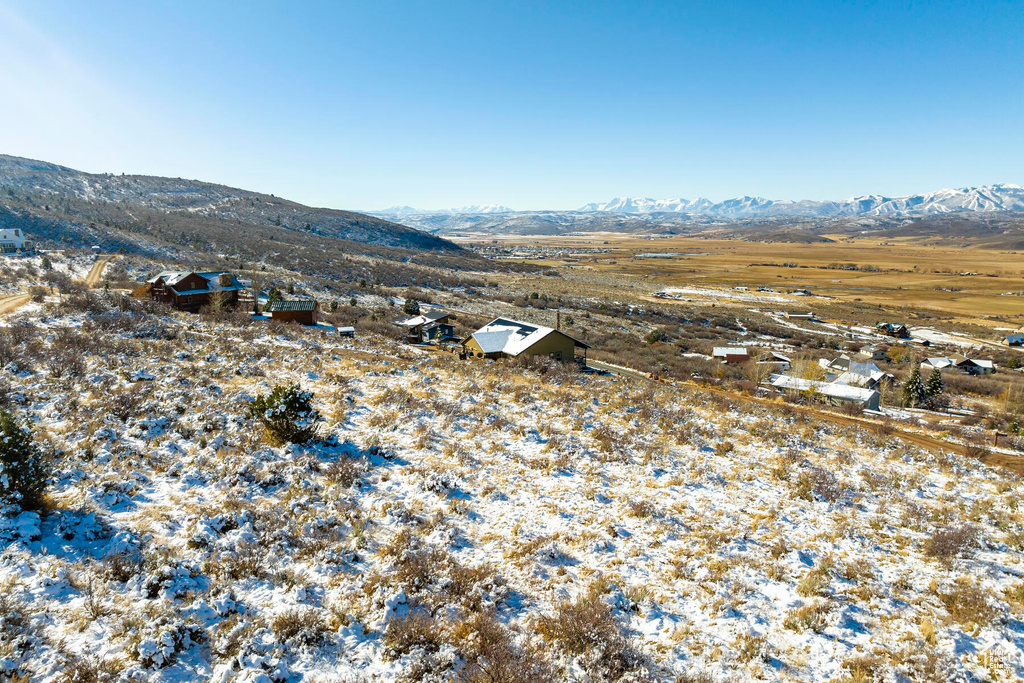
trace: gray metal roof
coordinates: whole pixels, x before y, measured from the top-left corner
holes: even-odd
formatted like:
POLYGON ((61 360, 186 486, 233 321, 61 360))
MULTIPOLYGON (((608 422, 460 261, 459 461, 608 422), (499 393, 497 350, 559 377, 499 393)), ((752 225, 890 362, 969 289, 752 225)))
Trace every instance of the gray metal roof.
POLYGON ((276 300, 268 304, 264 309, 265 312, 282 312, 305 311, 312 311, 317 309, 318 305, 317 300, 276 300))

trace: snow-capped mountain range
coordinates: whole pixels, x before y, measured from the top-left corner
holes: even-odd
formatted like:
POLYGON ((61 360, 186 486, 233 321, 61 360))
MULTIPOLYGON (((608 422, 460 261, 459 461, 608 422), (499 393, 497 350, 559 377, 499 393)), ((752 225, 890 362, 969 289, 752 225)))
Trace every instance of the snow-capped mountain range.
POLYGON ((373 215, 384 216, 432 215, 484 214, 513 213, 513 209, 505 206, 493 204, 475 205, 452 209, 430 210, 417 209, 409 206, 394 206, 378 211, 367 212, 373 215))
POLYGON ((1024 210, 1024 186, 1009 184, 997 184, 989 186, 941 190, 929 193, 900 197, 869 195, 837 201, 803 201, 775 200, 746 196, 715 203, 702 197, 692 201, 683 199, 615 198, 609 202, 587 204, 579 210, 586 212, 645 213, 672 212, 738 218, 781 216, 836 216, 930 214, 960 211, 991 211, 1024 210))
MULTIPOLYGON (((900 197, 889 197, 875 194, 834 201, 793 200, 775 200, 746 196, 715 202, 702 197, 694 200, 622 197, 606 202, 589 203, 576 211, 585 213, 655 214, 660 213, 686 214, 735 219, 778 217, 885 216, 936 214, 965 211, 970 212, 1013 211, 1024 210, 1024 186, 1012 184, 995 184, 987 186, 940 190, 933 192, 900 197)), ((406 206, 393 207, 371 213, 381 216, 453 215, 521 213, 502 205, 480 205, 444 210, 422 210, 406 206)))

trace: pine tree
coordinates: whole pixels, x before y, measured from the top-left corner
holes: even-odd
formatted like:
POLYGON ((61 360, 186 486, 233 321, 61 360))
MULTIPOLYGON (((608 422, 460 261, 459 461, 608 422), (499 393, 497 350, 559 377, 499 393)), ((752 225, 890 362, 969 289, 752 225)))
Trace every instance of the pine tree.
POLYGON ((919 405, 925 401, 927 397, 926 387, 922 380, 919 367, 915 366, 905 383, 903 389, 903 400, 905 405, 913 407, 919 405))
POLYGON ((48 464, 36 444, 30 431, 18 423, 10 413, 0 411, 0 506, 15 503, 25 510, 36 510, 42 507, 49 476, 48 464))
POLYGON ((925 389, 928 397, 934 397, 943 393, 945 389, 944 381, 938 368, 934 368, 926 383, 925 389))
POLYGON ((403 307, 403 311, 408 315, 413 315, 411 316, 419 315, 420 311, 420 307, 419 302, 415 299, 410 298, 405 301, 403 307))

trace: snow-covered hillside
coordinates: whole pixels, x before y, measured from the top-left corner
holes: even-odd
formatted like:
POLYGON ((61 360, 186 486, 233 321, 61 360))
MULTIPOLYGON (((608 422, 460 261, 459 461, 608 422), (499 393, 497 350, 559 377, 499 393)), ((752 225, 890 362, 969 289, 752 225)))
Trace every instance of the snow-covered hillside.
POLYGON ((4 401, 54 454, 57 470, 45 515, 6 508, 0 524, 0 672, 16 680, 292 681, 415 680, 918 681, 1019 680, 1024 673, 1024 514, 1020 479, 954 455, 934 456, 886 435, 819 423, 782 406, 755 408, 692 390, 429 354, 368 335, 344 341, 325 332, 108 311, 96 306, 90 314, 50 309, 2 331, 4 401), (248 415, 251 398, 288 382, 301 384, 325 418, 318 444, 274 446, 248 415))

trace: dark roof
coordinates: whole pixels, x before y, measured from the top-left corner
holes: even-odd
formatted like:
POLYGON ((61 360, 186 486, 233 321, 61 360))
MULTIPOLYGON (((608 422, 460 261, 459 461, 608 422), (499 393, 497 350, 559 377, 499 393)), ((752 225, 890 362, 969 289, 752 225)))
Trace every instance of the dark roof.
POLYGON ((317 309, 318 305, 317 300, 276 300, 267 304, 263 311, 268 312, 272 312, 279 311, 283 312, 302 311, 312 311, 317 309))
POLYGON ((427 319, 432 321, 436 321, 444 319, 450 316, 450 312, 440 309, 431 309, 421 313, 422 316, 427 319))

